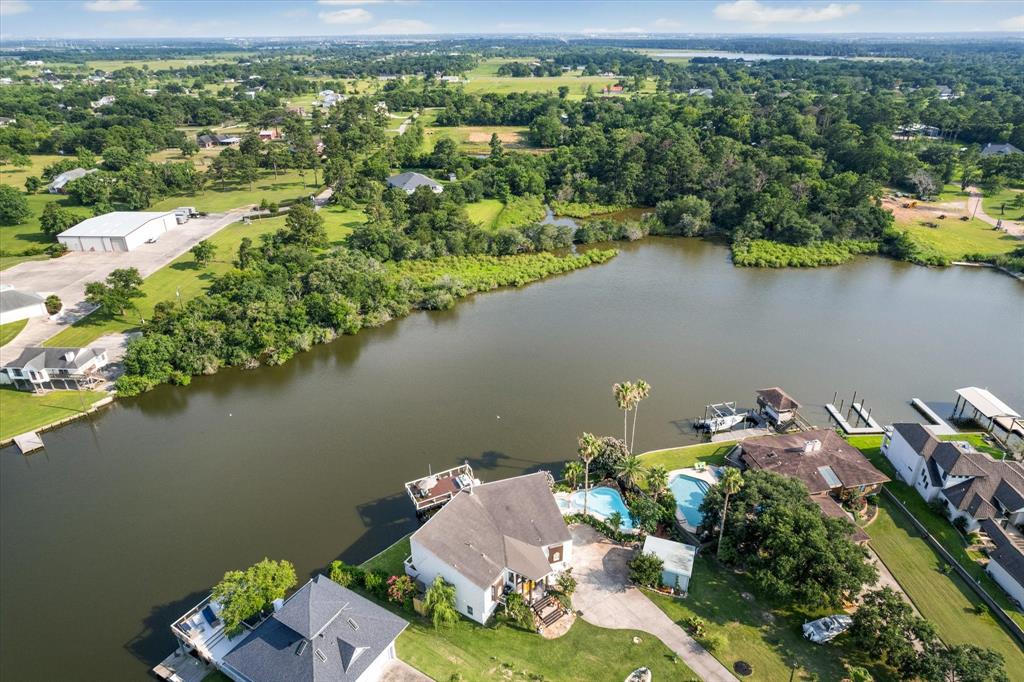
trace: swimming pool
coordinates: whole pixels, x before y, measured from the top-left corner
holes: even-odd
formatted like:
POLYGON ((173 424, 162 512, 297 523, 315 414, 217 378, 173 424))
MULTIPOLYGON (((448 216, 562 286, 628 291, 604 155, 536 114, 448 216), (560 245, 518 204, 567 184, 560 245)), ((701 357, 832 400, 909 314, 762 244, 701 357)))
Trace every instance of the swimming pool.
MULTIPOLYGON (((631 515, 620 494, 617 490, 607 487, 597 487, 591 489, 587 495, 587 509, 608 518, 613 512, 618 512, 622 518, 620 530, 633 530, 633 525, 631 515)), ((572 496, 573 507, 578 511, 582 512, 584 505, 584 491, 576 491, 572 496)))
POLYGON ((696 528, 701 522, 703 518, 699 508, 710 486, 706 481, 688 476, 684 474, 678 474, 671 479, 669 486, 675 498, 679 512, 689 526, 696 528))

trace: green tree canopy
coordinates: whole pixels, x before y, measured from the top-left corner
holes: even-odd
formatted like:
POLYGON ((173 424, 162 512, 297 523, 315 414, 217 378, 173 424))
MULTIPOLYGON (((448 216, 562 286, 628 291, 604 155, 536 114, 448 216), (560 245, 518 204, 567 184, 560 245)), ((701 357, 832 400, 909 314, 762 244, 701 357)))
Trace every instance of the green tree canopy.
POLYGON ((221 605, 220 617, 224 624, 225 631, 230 635, 240 632, 242 628, 242 622, 256 615, 269 606, 275 600, 283 597, 297 583, 294 566, 288 560, 274 561, 266 558, 243 571, 228 571, 211 592, 211 598, 221 605))

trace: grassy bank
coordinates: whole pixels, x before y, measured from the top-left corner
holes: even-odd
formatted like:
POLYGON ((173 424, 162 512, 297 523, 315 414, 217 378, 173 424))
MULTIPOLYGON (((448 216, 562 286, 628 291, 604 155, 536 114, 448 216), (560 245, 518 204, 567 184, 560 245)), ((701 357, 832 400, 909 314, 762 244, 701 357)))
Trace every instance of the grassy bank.
POLYGON ((726 442, 705 443, 647 452, 639 455, 642 459, 645 467, 661 466, 670 471, 675 469, 691 467, 698 462, 714 465, 720 465, 725 462, 725 457, 737 441, 724 441, 726 442))
POLYGON ((86 391, 53 391, 42 396, 8 387, 0 387, 0 413, 3 417, 0 421, 0 440, 5 440, 21 434, 76 415, 88 410, 94 403, 106 396, 104 392, 86 391))
POLYGON ((16 337, 27 324, 28 320, 24 319, 0 325, 0 347, 4 346, 16 337))
POLYGON ((621 205, 574 202, 553 201, 549 203, 555 215, 577 218, 584 218, 621 211, 630 207, 621 205))
POLYGON ((798 246, 765 240, 753 240, 748 242, 737 242, 732 245, 732 257, 734 265, 748 267, 784 268, 789 267, 812 267, 838 265, 850 261, 858 255, 878 253, 878 245, 874 242, 851 240, 836 242, 821 242, 804 246, 798 246))
POLYGON ((896 227, 908 231, 914 242, 926 250, 937 254, 949 261, 964 260, 966 256, 974 254, 989 256, 1005 254, 1024 243, 1020 240, 999 230, 977 218, 965 221, 954 218, 940 219, 929 220, 939 227, 930 227, 922 221, 900 224, 896 227))

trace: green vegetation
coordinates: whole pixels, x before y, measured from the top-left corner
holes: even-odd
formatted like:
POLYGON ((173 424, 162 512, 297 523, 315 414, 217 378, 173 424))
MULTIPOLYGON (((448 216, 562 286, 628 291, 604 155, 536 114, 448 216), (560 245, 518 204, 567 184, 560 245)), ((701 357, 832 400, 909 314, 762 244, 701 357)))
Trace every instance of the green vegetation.
POLYGON ((504 207, 494 220, 494 228, 498 230, 508 228, 519 227, 540 221, 546 216, 542 197, 526 195, 527 196, 512 196, 507 199, 504 207))
POLYGON ((403 561, 411 554, 409 536, 405 536, 375 556, 360 565, 361 568, 368 571, 373 570, 381 570, 391 575, 401 575, 404 571, 403 561))
POLYGON ((982 207, 986 214, 995 219, 1024 220, 1024 205, 1017 204, 1024 202, 1020 197, 1024 193, 1024 189, 1006 187, 995 193, 985 192, 982 201, 982 207))
POLYGON ((591 250, 574 255, 558 256, 550 253, 526 254, 515 256, 451 256, 438 259, 403 261, 393 267, 400 277, 409 277, 418 287, 429 287, 444 277, 456 283, 467 293, 485 291, 505 286, 520 286, 551 275, 565 273, 585 266, 606 262, 617 253, 613 250, 591 250))
POLYGON ((692 467, 699 462, 711 465, 720 465, 724 463, 725 457, 735 444, 735 440, 724 442, 711 442, 643 453, 639 455, 647 468, 662 467, 669 471, 677 469, 692 467))
POLYGON ((497 199, 482 199, 473 203, 467 204, 465 208, 470 220, 479 225, 484 229, 489 231, 494 229, 496 224, 497 218, 501 214, 505 207, 504 203, 497 199))
POLYGON ((566 216, 576 218, 585 218, 593 216, 611 213, 623 210, 630 207, 619 205, 613 205, 594 203, 572 202, 559 201, 555 200, 550 202, 550 206, 554 214, 560 216, 566 216))
POLYGON ((931 227, 919 222, 898 225, 898 229, 906 230, 914 241, 925 251, 937 254, 947 261, 964 260, 971 255, 993 256, 1007 253, 1022 245, 1022 241, 976 218, 964 222, 952 216, 942 220, 936 219, 932 220, 938 227, 931 227))
POLYGON ((28 323, 28 319, 24 319, 0 325, 0 347, 5 345, 16 337, 28 323))
POLYGON ((91 391, 55 391, 42 395, 38 395, 6 386, 0 388, 0 412, 4 416, 0 421, 0 440, 5 440, 21 434, 85 412, 97 401, 105 397, 106 393, 91 391))
POLYGON ((851 261, 858 255, 878 253, 878 244, 874 242, 851 240, 836 242, 820 242, 801 246, 763 240, 754 240, 749 242, 735 242, 732 247, 733 263, 738 266, 779 268, 790 267, 812 267, 838 265, 851 261))
POLYGON ((276 561, 265 559, 241 571, 227 571, 221 580, 211 589, 211 598, 219 602, 222 608, 219 615, 224 624, 224 630, 229 636, 242 631, 242 623, 266 610, 274 600, 283 598, 297 582, 294 566, 288 561, 276 561))
POLYGON ((193 195, 168 197, 153 204, 149 210, 170 210, 185 204, 193 206, 199 211, 210 212, 222 212, 238 208, 258 205, 263 200, 279 203, 283 201, 303 198, 319 192, 319 187, 313 183, 313 175, 309 172, 302 174, 298 171, 291 170, 276 176, 270 171, 263 171, 252 184, 226 184, 223 188, 218 184, 212 184, 205 189, 193 195))

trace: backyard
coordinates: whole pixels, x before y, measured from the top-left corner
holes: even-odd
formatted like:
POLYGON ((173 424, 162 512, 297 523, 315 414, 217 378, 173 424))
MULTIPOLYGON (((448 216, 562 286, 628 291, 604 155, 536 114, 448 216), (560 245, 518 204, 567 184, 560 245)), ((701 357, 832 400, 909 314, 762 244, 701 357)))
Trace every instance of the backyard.
POLYGON ((0 425, 0 440, 5 440, 62 419, 73 416, 88 409, 93 404, 107 395, 103 392, 87 391, 55 391, 42 395, 7 387, 0 387, 0 411, 3 415, 0 425))

